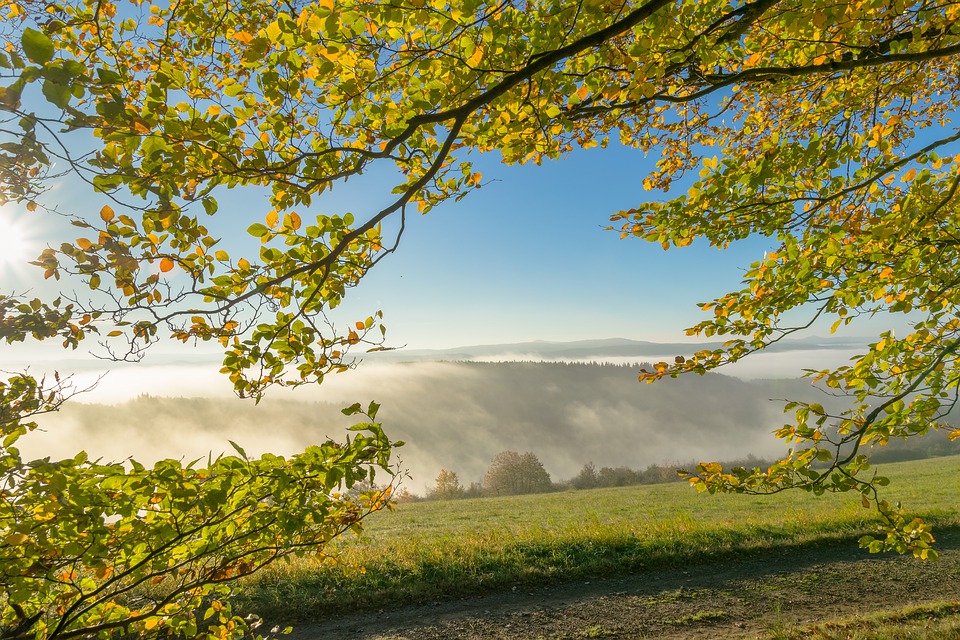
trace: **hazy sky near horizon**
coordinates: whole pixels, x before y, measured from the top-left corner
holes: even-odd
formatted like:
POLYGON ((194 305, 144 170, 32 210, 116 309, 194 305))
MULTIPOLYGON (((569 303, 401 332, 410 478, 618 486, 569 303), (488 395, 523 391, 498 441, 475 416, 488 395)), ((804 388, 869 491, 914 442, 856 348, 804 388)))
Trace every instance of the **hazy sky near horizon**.
MULTIPOLYGON (((664 195, 643 190, 642 181, 657 159, 613 143, 609 149, 576 150, 564 159, 539 165, 504 166, 496 153, 474 158, 475 168, 483 173, 485 185, 458 203, 447 202, 426 215, 410 214, 399 250, 377 265, 331 317, 348 324, 382 309, 390 347, 435 348, 541 340, 562 341, 615 337, 666 342, 687 341, 683 329, 704 318, 697 305, 738 287, 745 268, 775 246, 771 239, 754 237, 720 251, 700 241, 688 247, 665 251, 659 246, 605 229, 612 213, 664 195)), ((264 190, 219 191, 220 213, 202 221, 224 238, 221 246, 237 256, 239 248, 254 256, 259 243, 244 232, 251 223, 261 221, 270 208, 264 190)), ((360 219, 391 201, 392 175, 373 171, 336 188, 300 215, 307 221, 317 214, 352 212, 360 219)), ((0 209, 0 228, 19 228, 28 239, 23 250, 33 257, 47 244, 54 246, 81 234, 61 220, 8 204, 0 209)), ((47 193, 44 204, 95 218, 104 201, 78 180, 62 180, 47 193)), ((43 282, 38 269, 0 262, 0 292, 50 292, 51 282, 43 282)), ((886 328, 881 321, 849 335, 870 335, 886 328)), ((62 357, 58 344, 42 345, 47 357, 62 357)), ((173 345, 159 350, 191 356, 189 348, 173 345)), ((23 348, 0 355, 0 362, 24 354, 23 348)), ((813 332, 825 336, 827 325, 814 328, 813 332)), ((67 284, 67 291, 83 290, 76 284, 67 284)), ((678 183, 676 189, 686 189, 689 180, 678 183)), ((97 348, 91 343, 80 350, 97 348)))

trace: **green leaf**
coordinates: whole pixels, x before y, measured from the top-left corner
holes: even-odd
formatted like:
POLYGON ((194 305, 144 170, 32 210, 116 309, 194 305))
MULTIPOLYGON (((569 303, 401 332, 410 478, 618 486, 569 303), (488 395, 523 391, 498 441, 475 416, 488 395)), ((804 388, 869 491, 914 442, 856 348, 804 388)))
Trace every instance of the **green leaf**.
POLYGON ((344 415, 354 415, 362 412, 362 407, 360 403, 356 403, 352 405, 341 410, 344 415))
POLYGON ((63 110, 68 104, 72 94, 70 86, 48 79, 42 84, 42 92, 49 102, 63 110))
POLYGON ((260 238, 269 233, 269 229, 264 225, 260 223, 256 223, 248 227, 247 231, 251 236, 260 238))
POLYGON ((28 27, 24 30, 21 42, 24 52, 31 61, 38 64, 44 64, 48 62, 53 58, 54 52, 54 45, 50 38, 43 33, 28 27))
POLYGON ((101 82, 105 84, 118 84, 122 81, 122 77, 116 71, 102 67, 97 69, 97 74, 101 82))
POLYGON ((246 460, 247 456, 243 448, 241 447, 235 442, 231 440, 228 440, 229 444, 237 451, 242 458, 246 460))

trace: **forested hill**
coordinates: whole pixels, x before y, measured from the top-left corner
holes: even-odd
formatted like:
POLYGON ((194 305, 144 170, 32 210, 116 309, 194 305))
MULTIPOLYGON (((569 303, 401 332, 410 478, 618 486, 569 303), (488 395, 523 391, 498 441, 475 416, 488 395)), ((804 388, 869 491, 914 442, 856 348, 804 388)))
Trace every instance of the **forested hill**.
POLYGON ((443 467, 456 471, 465 483, 479 479, 495 454, 506 449, 535 452, 554 479, 570 478, 589 460, 600 466, 641 468, 654 464, 772 455, 784 448, 770 433, 785 421, 778 398, 813 399, 827 405, 826 398, 803 380, 745 381, 717 374, 683 377, 650 385, 637 383, 637 365, 539 363, 434 362, 365 366, 318 389, 271 396, 258 405, 232 399, 141 397, 119 405, 72 403, 43 422, 48 432, 33 440, 28 455, 71 455, 79 445, 93 455, 115 460, 131 455, 143 460, 205 456, 207 452, 230 451, 229 438, 252 452, 290 453, 337 431, 350 422, 338 410, 351 403, 375 400, 383 405, 379 415, 389 436, 409 443, 397 453, 413 476, 410 489, 421 493, 443 467))

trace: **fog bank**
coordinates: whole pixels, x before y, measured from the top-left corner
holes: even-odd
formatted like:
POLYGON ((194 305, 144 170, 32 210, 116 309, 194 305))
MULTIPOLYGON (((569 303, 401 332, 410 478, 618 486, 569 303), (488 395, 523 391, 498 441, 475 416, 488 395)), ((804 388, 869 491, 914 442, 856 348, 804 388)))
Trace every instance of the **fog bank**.
POLYGON ((131 456, 145 462, 167 457, 190 459, 231 451, 227 439, 234 440, 253 455, 268 451, 288 455, 328 436, 342 439, 344 427, 355 421, 340 414, 340 407, 375 400, 383 405, 379 416, 389 437, 408 442, 396 454, 411 475, 410 490, 421 494, 443 467, 457 472, 464 484, 479 480, 492 458, 502 450, 534 451, 555 481, 571 477, 589 460, 600 466, 642 468, 654 464, 773 455, 784 448, 770 434, 784 419, 778 398, 820 397, 805 381, 745 381, 717 374, 683 377, 646 385, 637 382, 637 365, 538 363, 421 363, 368 365, 346 375, 332 377, 320 387, 271 394, 259 405, 229 397, 193 398, 143 396, 118 404, 70 402, 60 413, 42 417, 43 432, 24 438, 20 448, 27 457, 66 457, 83 448, 92 456, 116 461, 131 456))

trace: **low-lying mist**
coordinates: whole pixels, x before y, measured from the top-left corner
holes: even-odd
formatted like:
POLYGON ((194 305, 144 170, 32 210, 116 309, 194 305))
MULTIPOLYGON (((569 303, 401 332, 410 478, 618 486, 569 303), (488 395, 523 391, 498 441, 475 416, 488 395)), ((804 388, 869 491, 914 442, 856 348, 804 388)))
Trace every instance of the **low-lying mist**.
POLYGON ((374 400, 383 405, 378 416, 390 438, 408 442, 396 455, 413 478, 407 487, 418 494, 431 485, 442 467, 455 471, 465 485, 480 479, 493 457, 502 450, 533 451, 555 481, 572 477, 590 460, 598 466, 642 468, 654 464, 776 455, 784 448, 770 433, 784 422, 781 398, 820 398, 807 381, 745 381, 717 374, 684 377, 648 385, 637 382, 638 365, 539 363, 427 362, 423 363, 366 365, 348 375, 335 377, 321 387, 271 395, 259 404, 228 398, 185 398, 142 396, 120 404, 94 404, 75 401, 40 421, 44 431, 23 439, 20 448, 26 457, 66 457, 83 448, 92 456, 117 461, 131 456, 144 463, 167 457, 190 459, 232 450, 226 440, 234 440, 252 455, 268 451, 288 455, 328 436, 342 439, 344 427, 355 421, 340 414, 342 406, 374 400))

